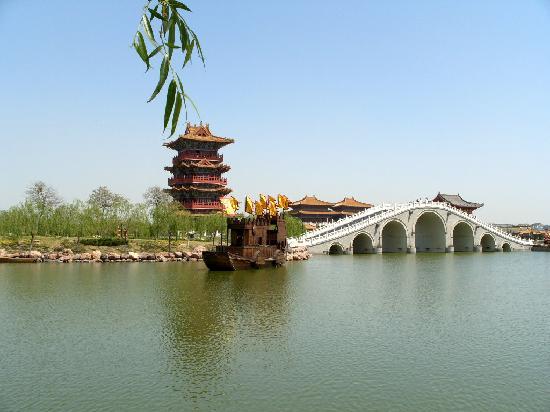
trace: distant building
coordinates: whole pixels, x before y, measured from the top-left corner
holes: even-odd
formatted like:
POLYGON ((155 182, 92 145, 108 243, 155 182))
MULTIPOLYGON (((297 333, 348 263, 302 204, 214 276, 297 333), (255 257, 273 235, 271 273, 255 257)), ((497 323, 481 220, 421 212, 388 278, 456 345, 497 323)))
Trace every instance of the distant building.
POLYGON ((367 209, 373 206, 372 204, 365 203, 357 201, 352 197, 345 197, 342 201, 335 203, 332 207, 333 210, 337 212, 341 212, 347 215, 356 213, 362 210, 367 209))
POLYGON ((483 203, 476 203, 467 201, 462 198, 459 194, 453 195, 438 193, 436 197, 432 201, 439 202, 443 202, 448 204, 469 214, 473 213, 473 211, 483 206, 483 203))
POLYGON ((545 226, 541 223, 535 223, 531 225, 531 228, 535 230, 543 231, 545 230, 545 226))
POLYGON ((305 223, 318 224, 340 219, 373 206, 371 204, 360 202, 351 197, 346 197, 341 201, 334 203, 317 199, 315 196, 307 196, 297 201, 290 203, 291 211, 289 212, 291 215, 300 219, 305 223))
POLYGON ((169 192, 175 200, 180 202, 184 208, 193 213, 210 213, 223 210, 219 197, 229 194, 232 190, 227 187, 227 179, 221 176, 231 168, 223 162, 223 156, 218 153, 219 149, 228 144, 234 143, 233 139, 215 136, 210 132, 208 124, 192 125, 188 123, 184 135, 180 135, 177 139, 163 145, 177 151, 177 155, 173 157, 171 166, 164 168, 173 175, 168 180, 169 192))

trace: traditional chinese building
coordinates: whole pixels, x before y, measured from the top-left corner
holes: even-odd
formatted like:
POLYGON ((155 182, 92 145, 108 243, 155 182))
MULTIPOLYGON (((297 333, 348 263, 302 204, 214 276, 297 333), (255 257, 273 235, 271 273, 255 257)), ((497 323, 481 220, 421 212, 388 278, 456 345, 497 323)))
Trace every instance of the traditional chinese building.
POLYGON ((178 152, 172 160, 172 166, 164 168, 173 175, 168 180, 169 192, 173 198, 181 203, 184 208, 194 213, 210 213, 222 210, 222 206, 220 202, 220 197, 226 195, 232 191, 227 186, 227 179, 222 177, 222 174, 228 171, 231 167, 223 163, 223 156, 217 152, 225 145, 233 143, 233 139, 213 135, 210 131, 208 124, 192 125, 188 123, 184 134, 172 141, 163 145, 178 152))
POLYGON ((334 203, 317 199, 315 196, 307 196, 297 201, 290 203, 291 211, 289 212, 291 215, 300 219, 305 223, 311 223, 318 224, 340 219, 368 208, 373 205, 357 201, 352 197, 350 198, 346 197, 342 201, 334 203))
POLYGON ((362 210, 367 209, 373 206, 372 204, 364 203, 356 200, 352 197, 345 197, 342 201, 335 203, 332 207, 333 211, 340 212, 347 214, 352 214, 357 213, 362 210))
POLYGON ((438 193, 436 197, 432 200, 438 202, 444 202, 469 214, 473 213, 473 211, 483 206, 483 203, 476 203, 467 201, 462 198, 459 194, 455 195, 444 194, 438 193))

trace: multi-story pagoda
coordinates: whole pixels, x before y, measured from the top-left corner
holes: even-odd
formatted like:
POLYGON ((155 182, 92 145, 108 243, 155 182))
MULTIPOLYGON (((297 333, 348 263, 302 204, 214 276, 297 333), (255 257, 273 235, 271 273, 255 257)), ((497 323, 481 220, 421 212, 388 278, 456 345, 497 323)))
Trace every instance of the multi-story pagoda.
POLYGON ((222 177, 222 174, 228 171, 231 167, 223 163, 223 156, 218 153, 219 149, 228 144, 234 143, 233 139, 215 136, 210 132, 208 124, 192 125, 188 123, 184 134, 172 141, 163 145, 178 152, 172 160, 172 166, 164 168, 173 175, 168 180, 169 189, 167 189, 174 199, 180 202, 184 208, 194 213, 208 213, 222 211, 220 197, 226 195, 232 191, 227 186, 227 179, 222 177))

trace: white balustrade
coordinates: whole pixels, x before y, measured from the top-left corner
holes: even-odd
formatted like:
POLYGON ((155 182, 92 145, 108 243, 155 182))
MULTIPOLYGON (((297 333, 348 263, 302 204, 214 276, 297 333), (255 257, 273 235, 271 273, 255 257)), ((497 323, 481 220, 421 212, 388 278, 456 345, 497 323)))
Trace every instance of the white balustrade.
POLYGON ((416 209, 424 209, 433 208, 449 211, 507 240, 526 246, 532 245, 533 241, 526 241, 520 238, 505 232, 500 228, 480 221, 476 216, 470 215, 463 211, 445 203, 423 200, 419 202, 411 202, 404 204, 395 204, 391 205, 385 204, 377 205, 353 215, 351 215, 305 234, 297 238, 292 238, 288 241, 292 244, 297 244, 313 246, 330 241, 333 241, 352 233, 359 231, 373 224, 381 222, 386 219, 396 216, 404 212, 416 209))

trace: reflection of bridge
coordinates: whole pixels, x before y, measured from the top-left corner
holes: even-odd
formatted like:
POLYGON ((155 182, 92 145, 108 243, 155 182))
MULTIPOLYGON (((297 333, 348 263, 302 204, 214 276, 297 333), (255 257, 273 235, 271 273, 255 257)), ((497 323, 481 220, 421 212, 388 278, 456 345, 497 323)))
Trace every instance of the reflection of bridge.
POLYGON ((531 243, 509 234, 494 226, 481 222, 475 217, 444 203, 430 201, 391 205, 379 205, 332 223, 296 238, 289 239, 289 246, 307 246, 311 252, 336 254, 349 253, 357 254, 399 252, 476 252, 527 250, 531 248, 531 243))

